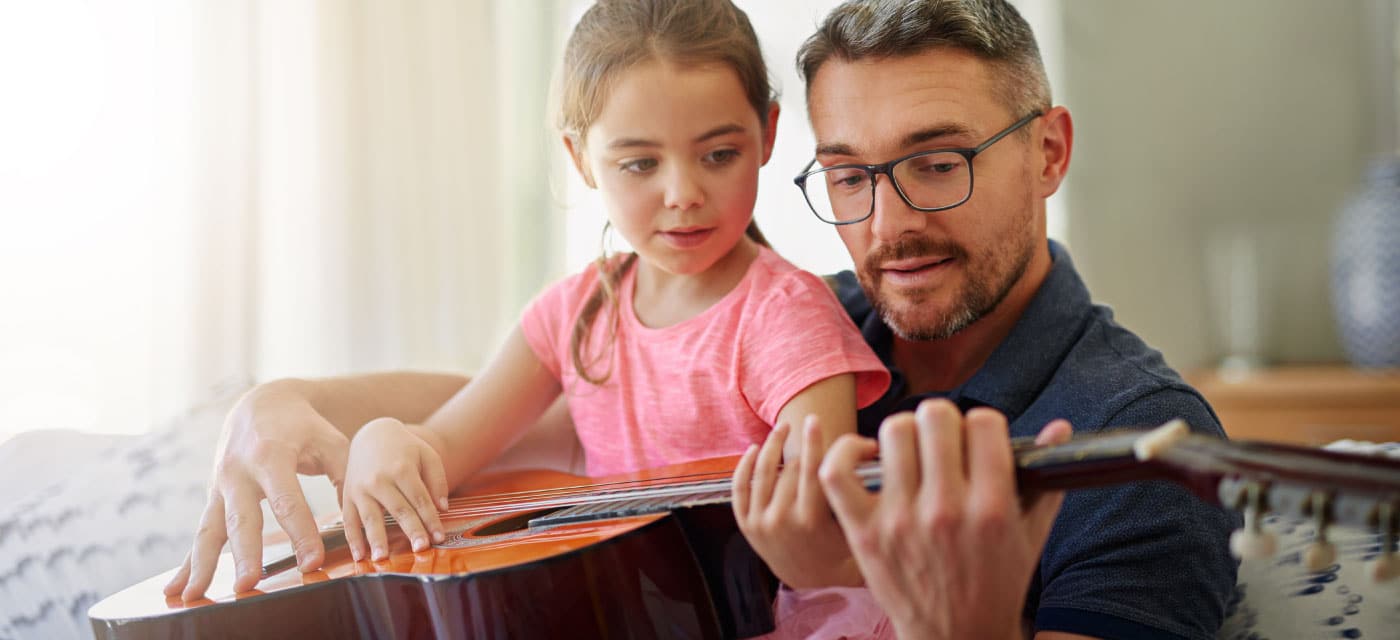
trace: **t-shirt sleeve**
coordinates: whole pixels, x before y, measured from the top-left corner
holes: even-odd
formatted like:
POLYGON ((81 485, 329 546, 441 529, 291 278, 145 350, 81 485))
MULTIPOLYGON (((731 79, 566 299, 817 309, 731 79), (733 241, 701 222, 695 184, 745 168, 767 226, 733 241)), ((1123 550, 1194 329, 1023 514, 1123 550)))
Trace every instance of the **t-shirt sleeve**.
MULTIPOLYGON (((1037 631, 1062 631, 1103 638, 1185 638, 1207 640, 1216 636, 1235 585, 1236 565, 1228 550, 1228 535, 1238 524, 1238 515, 1199 499, 1178 484, 1163 480, 1068 492, 1041 559, 1038 576, 1042 589, 1038 603, 1029 603, 1037 631)), ((1107 424, 1152 425, 1180 417, 1202 433, 1220 435, 1218 422, 1202 399, 1185 389, 1162 388, 1125 405, 1107 424)))
POLYGON ((522 334, 535 354, 556 379, 561 379, 563 365, 568 362, 568 331, 572 330, 573 298, 582 284, 581 274, 566 278, 550 286, 534 298, 523 311, 520 322, 522 334))
POLYGON ((846 373, 855 373, 857 407, 864 407, 878 400, 889 386, 891 375, 868 345, 825 283, 818 277, 804 271, 793 271, 771 285, 740 332, 744 350, 740 382, 742 393, 760 419, 773 425, 782 408, 802 390, 821 380, 846 373))

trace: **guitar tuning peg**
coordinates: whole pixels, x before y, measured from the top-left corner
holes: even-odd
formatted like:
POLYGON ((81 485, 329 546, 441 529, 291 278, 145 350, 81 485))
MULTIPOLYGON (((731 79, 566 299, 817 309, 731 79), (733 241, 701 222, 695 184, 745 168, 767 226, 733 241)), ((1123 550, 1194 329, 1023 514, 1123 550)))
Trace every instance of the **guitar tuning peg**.
POLYGON ((1231 551, 1235 556, 1245 560, 1256 560, 1271 557, 1277 550, 1277 537, 1262 530, 1262 514, 1264 510, 1264 491, 1257 483, 1251 483, 1244 489, 1243 501, 1244 527, 1231 535, 1230 542, 1231 551))
POLYGON ((1372 580, 1377 583, 1385 582, 1400 576, 1400 561, 1397 561, 1395 549, 1397 536, 1397 528, 1396 511, 1394 503, 1383 503, 1377 506, 1377 523, 1381 533, 1381 544, 1379 556, 1370 562, 1368 572, 1372 580))
POLYGON ((1308 509, 1313 517, 1316 529, 1316 540, 1304 551, 1303 558, 1306 569, 1311 572, 1320 572, 1331 566, 1336 560, 1337 555, 1335 545, 1328 540, 1327 535, 1331 520, 1329 509, 1330 498, 1325 492, 1315 491, 1309 497, 1308 509))

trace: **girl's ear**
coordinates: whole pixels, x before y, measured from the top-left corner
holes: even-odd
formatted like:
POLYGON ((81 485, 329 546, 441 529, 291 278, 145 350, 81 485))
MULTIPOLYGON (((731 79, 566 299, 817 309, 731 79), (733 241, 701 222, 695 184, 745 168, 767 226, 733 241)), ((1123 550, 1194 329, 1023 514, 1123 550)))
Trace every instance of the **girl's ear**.
POLYGON ((576 169, 587 186, 592 189, 597 188, 581 143, 572 135, 566 134, 562 136, 563 143, 576 169))
POLYGON ((780 104, 776 101, 771 101, 769 107, 766 124, 763 134, 763 147, 762 164, 766 165, 772 154, 775 144, 776 134, 780 111, 780 104))

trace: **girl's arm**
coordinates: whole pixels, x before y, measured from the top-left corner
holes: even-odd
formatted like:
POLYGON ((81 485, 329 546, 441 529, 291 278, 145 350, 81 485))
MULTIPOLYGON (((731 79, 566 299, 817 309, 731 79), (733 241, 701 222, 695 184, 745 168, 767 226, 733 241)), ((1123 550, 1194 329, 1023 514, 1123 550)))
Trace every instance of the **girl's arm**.
POLYGON ((779 413, 778 423, 762 447, 751 446, 737 465, 733 485, 733 509, 741 531, 778 578, 792 588, 862 585, 863 581, 846 540, 822 492, 817 473, 828 446, 841 435, 856 432, 855 374, 840 374, 811 385, 789 401, 779 413))
POLYGON ((484 370, 423 422, 418 432, 441 456, 449 489, 454 488, 489 464, 525 433, 529 426, 535 423, 561 393, 560 383, 533 352, 518 325, 484 370))
MULTIPOLYGON (((819 420, 823 448, 828 447, 842 434, 855 433, 857 429, 856 385, 854 374, 848 373, 826 378, 807 387, 791 399, 778 413, 776 424, 801 425, 808 416, 816 416, 819 420)), ((783 459, 796 462, 800 448, 800 430, 793 429, 783 446, 783 459)))

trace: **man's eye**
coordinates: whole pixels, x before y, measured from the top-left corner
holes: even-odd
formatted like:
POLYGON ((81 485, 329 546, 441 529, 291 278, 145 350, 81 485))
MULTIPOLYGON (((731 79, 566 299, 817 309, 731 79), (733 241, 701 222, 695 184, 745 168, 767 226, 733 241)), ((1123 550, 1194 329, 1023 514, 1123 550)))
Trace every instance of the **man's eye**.
POLYGON ((867 181, 867 173, 861 170, 849 169, 840 169, 826 172, 827 181, 833 187, 848 189, 861 187, 867 181))

